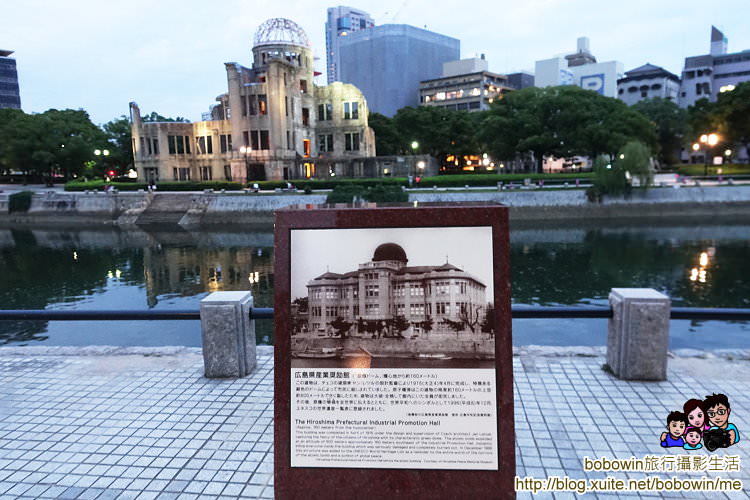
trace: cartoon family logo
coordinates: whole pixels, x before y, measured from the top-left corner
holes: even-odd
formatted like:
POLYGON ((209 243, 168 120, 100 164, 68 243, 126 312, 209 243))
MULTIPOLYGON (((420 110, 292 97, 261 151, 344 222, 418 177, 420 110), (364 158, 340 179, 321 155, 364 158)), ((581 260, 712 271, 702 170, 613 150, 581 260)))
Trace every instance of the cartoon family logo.
POLYGON ((689 399, 683 406, 683 412, 673 411, 667 417, 667 432, 662 432, 660 440, 662 447, 681 447, 687 450, 695 450, 703 447, 712 452, 719 448, 726 448, 739 442, 740 438, 738 428, 729 421, 731 410, 727 395, 714 393, 702 401, 697 399, 689 399))

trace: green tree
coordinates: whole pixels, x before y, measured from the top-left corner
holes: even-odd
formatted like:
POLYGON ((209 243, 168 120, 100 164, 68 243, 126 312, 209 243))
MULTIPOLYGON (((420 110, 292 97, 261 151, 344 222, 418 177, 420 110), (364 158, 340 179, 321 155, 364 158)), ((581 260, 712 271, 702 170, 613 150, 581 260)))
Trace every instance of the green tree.
POLYGON ((723 139, 730 143, 742 145, 750 149, 750 81, 740 83, 731 91, 720 93, 717 100, 714 110, 714 121, 723 139))
POLYGON ((119 174, 124 174, 135 167, 133 155, 132 142, 131 124, 127 116, 123 115, 118 118, 105 123, 102 127, 110 144, 110 152, 111 162, 117 167, 116 169, 119 174))
POLYGON ((671 100, 660 98, 653 98, 640 101, 631 107, 646 116, 655 126, 657 134, 659 150, 658 159, 662 165, 674 164, 679 162, 679 152, 688 129, 687 111, 671 100))
POLYGON ((381 114, 372 112, 368 116, 368 123, 375 133, 377 152, 378 156, 398 155, 402 150, 402 140, 393 120, 381 114))
POLYGON ((166 117, 156 112, 151 112, 150 114, 142 115, 141 119, 144 122, 178 122, 189 123, 191 122, 183 117, 170 118, 172 117, 166 117))
POLYGON ((621 101, 573 86, 560 86, 543 88, 532 87, 507 94, 504 98, 493 103, 482 124, 481 138, 494 158, 512 159, 518 153, 532 154, 541 173, 543 156, 567 157, 577 155, 595 156, 601 153, 613 154, 630 140, 635 139, 655 147, 656 139, 655 127, 646 117, 631 109, 621 101))
POLYGON ((477 116, 465 111, 455 111, 437 107, 422 106, 422 107, 406 107, 399 109, 393 119, 400 138, 400 152, 405 154, 420 153, 426 153, 438 158, 442 158, 448 154, 455 154, 460 155, 477 152, 479 146, 478 141, 478 128, 480 124, 477 116), (411 145, 415 140, 418 144, 416 151, 412 149, 411 145))
POLYGON ((29 115, 14 109, 10 114, 5 109, 0 118, 0 161, 4 170, 16 170, 52 181, 54 173, 62 174, 66 179, 70 176, 79 174, 87 161, 92 159, 94 149, 107 143, 105 133, 91 122, 87 113, 82 110, 61 110, 51 109, 43 113, 29 115))
POLYGON ((645 189, 649 187, 653 180, 653 173, 651 167, 651 161, 649 149, 641 143, 636 141, 631 141, 621 149, 616 161, 617 170, 625 172, 626 179, 637 178, 641 187, 645 189))
POLYGON ((716 103, 712 103, 707 98, 703 98, 696 101, 693 106, 688 106, 687 111, 687 123, 688 121, 687 142, 690 144, 697 142, 699 137, 703 134, 715 132, 719 129, 719 118, 716 112, 716 103))

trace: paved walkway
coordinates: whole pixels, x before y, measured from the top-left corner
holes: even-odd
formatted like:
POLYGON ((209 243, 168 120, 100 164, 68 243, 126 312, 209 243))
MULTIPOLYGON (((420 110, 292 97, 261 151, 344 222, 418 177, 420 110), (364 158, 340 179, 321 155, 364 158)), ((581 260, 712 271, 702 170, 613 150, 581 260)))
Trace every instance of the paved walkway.
MULTIPOLYGON (((213 381, 203 378, 199 349, 138 349, 10 347, 0 349, 0 498, 79 498, 86 499, 141 498, 273 498, 273 365, 271 348, 259 348, 259 368, 246 379, 213 381)), ((514 359, 518 476, 589 478, 619 477, 643 478, 645 473, 582 472, 582 457, 635 458, 664 454, 657 441, 667 414, 688 399, 722 391, 730 397, 732 420, 742 433, 743 441, 728 450, 718 450, 713 456, 736 455, 741 458, 740 472, 648 473, 662 477, 697 478, 703 475, 741 479, 750 488, 750 392, 750 361, 713 356, 671 359, 668 383, 622 382, 600 370, 604 359, 596 349, 580 349, 575 357, 563 349, 522 349, 514 359)), ((712 498, 749 498, 745 492, 710 494, 712 498)), ((707 451, 672 451, 668 455, 708 456, 707 451)), ((539 498, 573 498, 573 493, 545 493, 539 498)), ((586 499, 608 496, 590 493, 586 499)), ((689 492, 686 497, 706 496, 689 492)), ((652 492, 641 496, 670 494, 652 492)), ((521 492, 519 498, 531 497, 521 492)))

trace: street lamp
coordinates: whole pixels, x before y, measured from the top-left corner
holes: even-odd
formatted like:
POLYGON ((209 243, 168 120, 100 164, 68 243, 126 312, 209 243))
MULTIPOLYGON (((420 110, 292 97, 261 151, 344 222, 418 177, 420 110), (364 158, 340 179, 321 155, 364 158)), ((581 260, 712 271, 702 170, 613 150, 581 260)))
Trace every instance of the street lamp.
MULTIPOLYGON (((699 139, 700 143, 704 144, 705 147, 704 152, 704 176, 708 176, 708 157, 709 153, 714 146, 719 143, 719 136, 713 132, 709 134, 702 134, 699 139)), ((698 145, 694 143, 693 149, 697 151, 696 146, 698 145)))
MULTIPOLYGON (((94 151, 94 155, 98 157, 101 156, 105 157, 109 156, 110 153, 109 150, 105 149, 101 150, 99 149, 95 149, 94 151)), ((102 161, 102 165, 104 166, 104 161, 102 161)))
POLYGON ((416 152, 419 146, 419 144, 417 141, 413 141, 411 144, 411 148, 412 148, 414 154, 416 154, 416 152))
POLYGON ((246 172, 246 182, 249 182, 251 177, 248 156, 251 153, 252 149, 250 146, 241 146, 240 148, 240 152, 243 156, 245 162, 246 172))

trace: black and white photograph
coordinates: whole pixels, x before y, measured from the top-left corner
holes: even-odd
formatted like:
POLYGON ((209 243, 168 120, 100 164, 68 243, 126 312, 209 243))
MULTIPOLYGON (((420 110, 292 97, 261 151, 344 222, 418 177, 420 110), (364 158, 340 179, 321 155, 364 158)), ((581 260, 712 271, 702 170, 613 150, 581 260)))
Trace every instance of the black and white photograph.
POLYGON ((291 230, 291 351, 293 367, 406 367, 485 368, 494 366, 494 303, 491 227, 419 227, 415 228, 359 229, 317 229, 291 230))

